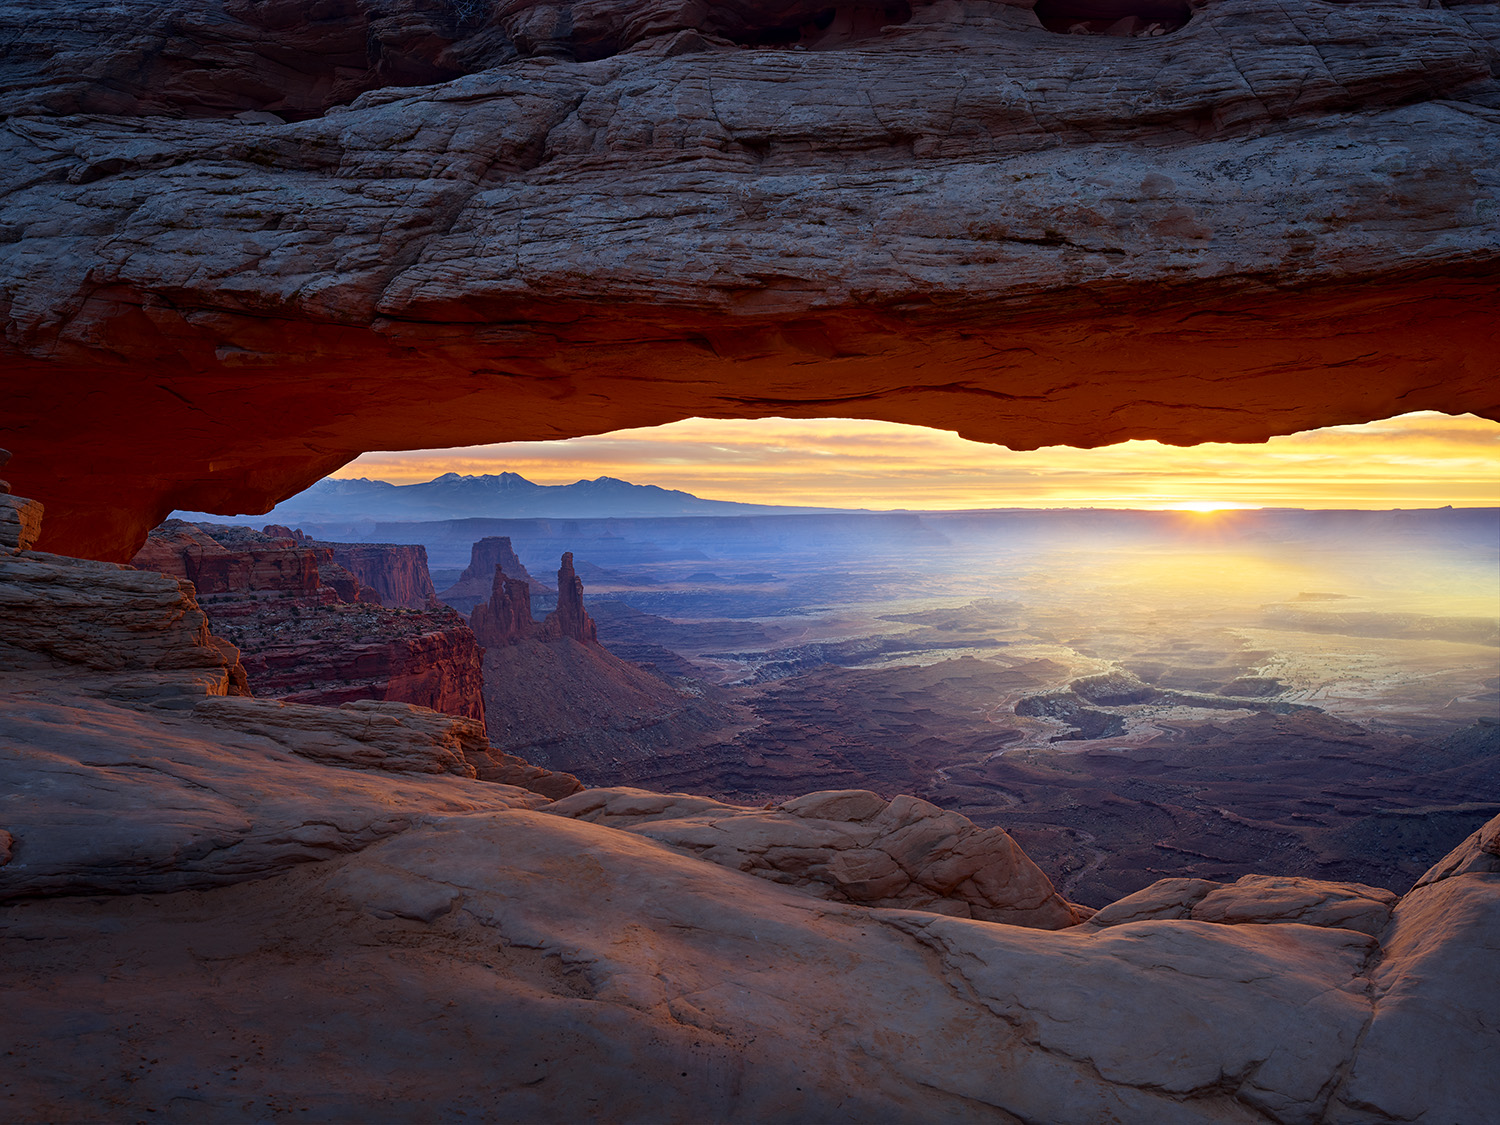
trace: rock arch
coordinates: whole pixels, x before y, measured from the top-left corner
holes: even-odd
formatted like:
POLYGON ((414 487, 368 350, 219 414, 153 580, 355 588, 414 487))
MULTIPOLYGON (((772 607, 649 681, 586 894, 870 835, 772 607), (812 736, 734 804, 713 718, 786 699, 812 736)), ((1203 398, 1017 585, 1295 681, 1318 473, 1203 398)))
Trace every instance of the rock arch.
POLYGON ((325 58, 341 48, 304 20, 241 36, 228 7, 176 21, 171 80, 134 93, 119 77, 172 4, 138 2, 100 28, 75 15, 66 27, 6 0, 0 19, 16 44, 0 66, 3 166, 15 170, 0 206, 0 305, 5 317, 0 443, 13 449, 16 490, 49 504, 43 548, 120 560, 168 510, 262 511, 364 451, 568 436, 692 417, 851 416, 921 423, 1020 448, 1139 439, 1240 441, 1425 408, 1500 418, 1496 276, 1500 255, 1494 27, 1458 8, 1219 0, 1176 34, 1124 44, 1047 34, 1024 8, 954 0, 913 7, 911 20, 829 50, 753 50, 734 43, 725 20, 798 27, 828 6, 742 1, 705 14, 693 5, 552 4, 570 29, 615 28, 620 49, 593 59, 516 46, 505 19, 535 20, 545 5, 499 4, 487 28, 510 43, 413 88, 364 69, 345 106, 316 69, 238 112, 229 79, 274 42, 325 58))

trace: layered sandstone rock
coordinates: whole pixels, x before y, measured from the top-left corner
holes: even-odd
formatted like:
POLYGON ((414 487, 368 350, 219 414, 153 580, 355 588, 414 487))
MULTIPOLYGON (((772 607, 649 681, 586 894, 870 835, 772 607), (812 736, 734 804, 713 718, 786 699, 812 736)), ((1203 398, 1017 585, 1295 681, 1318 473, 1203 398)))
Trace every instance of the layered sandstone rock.
POLYGON ((441 600, 464 613, 469 613, 480 603, 490 597, 496 568, 502 569, 510 579, 526 583, 531 590, 546 592, 549 588, 543 583, 532 577, 516 555, 509 537, 489 535, 474 542, 471 548, 471 561, 455 583, 440 593, 441 600))
POLYGON ((549 812, 636 833, 698 857, 835 900, 873 906, 915 909, 1042 929, 1061 929, 1077 924, 1092 912, 1063 901, 1048 880, 1001 829, 979 829, 965 818, 906 795, 888 801, 863 789, 814 793, 766 810, 744 809, 699 797, 618 788, 589 790, 547 808, 549 812))
POLYGON ((1228 885, 1209 880, 1186 878, 1163 879, 1096 912, 1089 921, 1094 926, 1109 926, 1147 920, 1186 919, 1227 924, 1299 924, 1351 929, 1378 937, 1385 930, 1398 896, 1387 890, 1357 883, 1337 882, 1298 877, 1247 875, 1228 885))
POLYGON ((322 584, 331 588, 338 596, 339 600, 348 603, 363 603, 377 606, 383 604, 382 598, 374 588, 361 582, 358 576, 330 559, 319 564, 319 577, 322 584))
MULTIPOLYGON (((175 574, 192 581, 216 631, 236 643, 249 684, 256 694, 298 703, 336 705, 363 699, 403 702, 484 721, 482 651, 472 632, 453 610, 433 604, 419 611, 383 607, 378 592, 334 562, 335 545, 316 542, 275 524, 262 533, 243 527, 193 524, 171 519, 154 531, 133 561, 137 567, 175 574), (334 585, 323 582, 325 569, 334 577, 334 585)), ((346 557, 378 570, 393 556, 426 573, 424 549, 394 555, 383 547, 366 556, 355 547, 346 557)), ((397 587, 415 595, 420 584, 397 587)))
POLYGON ((408 703, 484 721, 482 651, 472 632, 455 611, 395 612, 376 607, 339 605, 316 614, 233 619, 223 630, 241 646, 242 660, 255 693, 300 703, 336 705, 366 698, 408 703))
POLYGON ((362 586, 374 590, 380 604, 416 610, 426 609, 437 596, 429 571, 426 548, 421 545, 315 542, 315 546, 330 549, 332 562, 350 572, 362 586))
POLYGON ((0 767, 8 791, 28 794, 0 813, 12 838, 13 861, 0 868, 0 900, 39 895, 94 893, 149 893, 216 886, 266 876, 301 863, 355 851, 434 815, 544 804, 545 798, 524 789, 456 777, 454 750, 405 718, 397 730, 389 713, 372 715, 319 706, 295 709, 271 700, 231 699, 227 708, 175 712, 143 711, 130 700, 78 694, 79 685, 56 671, 18 683, 9 674, 0 696, 0 767))
POLYGON ((34 545, 40 533, 43 511, 43 505, 35 501, 0 493, 0 550, 28 550, 34 545))
POLYGON ((1500 218, 1490 205, 1500 155, 1493 6, 1210 0, 1178 31, 1148 39, 1050 33, 1026 7, 977 2, 848 5, 548 3, 302 7, 140 0, 94 12, 6 0, 4 167, 11 170, 0 207, 0 306, 6 310, 4 440, 25 454, 16 483, 53 511, 42 544, 122 560, 169 509, 264 510, 362 451, 556 437, 698 416, 863 416, 932 425, 1019 447, 1141 439, 1238 441, 1425 408, 1500 416, 1493 375, 1500 218))
POLYGON ((490 752, 482 725, 474 720, 459 718, 409 704, 367 700, 346 703, 336 709, 264 700, 218 699, 202 701, 194 707, 194 718, 209 725, 264 736, 305 758, 343 766, 407 773, 445 773, 468 778, 477 776, 471 758, 490 752))
POLYGON ((187 581, 123 566, 26 551, 0 552, 0 675, 17 678, 66 667, 112 697, 189 708, 202 696, 245 692, 245 674, 234 645, 209 632, 208 621, 187 581))
POLYGON ((1442 860, 1396 905, 1390 926, 1382 936, 1382 957, 1369 974, 1376 1000, 1374 1015, 1340 1094, 1344 1120, 1355 1120, 1371 1106, 1393 1119, 1482 1120, 1492 1115, 1498 1098, 1494 1076, 1473 1082, 1467 1069, 1476 1044, 1492 1050, 1498 1040, 1493 1017, 1500 992, 1500 820, 1497 816, 1442 860))
POLYGON ((597 627, 583 605, 583 583, 575 573, 572 552, 564 552, 557 577, 557 606, 542 622, 540 634, 543 639, 568 638, 583 644, 597 644, 597 627))
POLYGON ((584 786, 574 775, 565 772, 545 769, 517 756, 504 753, 491 748, 484 754, 471 754, 467 756, 469 763, 475 767, 476 775, 480 780, 522 788, 542 795, 552 800, 558 800, 584 790, 584 786))
MULTIPOLYGON (((583 583, 575 572, 572 552, 564 552, 558 574, 556 607, 539 624, 532 619, 529 581, 508 576, 501 563, 495 566, 489 592, 489 601, 475 605, 469 621, 483 645, 490 647, 512 645, 524 640, 556 641, 565 639, 588 645, 597 645, 597 627, 583 605, 583 583)), ((508 552, 510 540, 501 538, 500 542, 508 552)), ((475 544, 475 556, 479 555, 479 544, 475 544)))
POLYGON ((572 774, 550 770, 491 747, 482 722, 407 703, 361 699, 340 704, 335 714, 326 707, 285 702, 205 701, 194 706, 194 717, 203 723, 268 736, 294 753, 316 761, 356 768, 412 773, 447 773, 529 790, 555 800, 580 792, 584 786, 572 774))
POLYGON ((286 1107, 326 1107, 329 1116, 588 1120, 602 1103, 617 1120, 1042 1121, 1081 1125, 1108 1120, 1170 1123, 1484 1121, 1497 1094, 1487 1017, 1499 992, 1495 883, 1470 873, 1408 895, 1385 942, 1347 929, 1167 921, 1053 932, 822 900, 683 855, 639 835, 519 808, 439 816, 357 852, 259 882, 203 894, 19 903, 8 912, 0 974, 11 1016, 0 1031, 10 1070, 4 1095, 10 1116, 111 1117, 169 1102, 191 1074, 194 1116, 273 1115, 286 1107), (67 1053, 54 1046, 87 1013, 89 1035, 67 1053))
POLYGON ((314 550, 298 536, 269 535, 233 525, 202 526, 175 519, 163 522, 148 538, 130 562, 139 569, 171 574, 192 582, 200 598, 229 595, 218 599, 223 617, 234 614, 231 605, 237 601, 264 600, 266 595, 280 595, 300 599, 309 607, 339 600, 331 589, 322 589, 319 564, 330 556, 314 550))
POLYGON ((494 569, 489 601, 475 605, 469 619, 469 624, 480 644, 488 648, 514 644, 537 635, 538 625, 532 617, 529 582, 508 577, 498 564, 494 569))

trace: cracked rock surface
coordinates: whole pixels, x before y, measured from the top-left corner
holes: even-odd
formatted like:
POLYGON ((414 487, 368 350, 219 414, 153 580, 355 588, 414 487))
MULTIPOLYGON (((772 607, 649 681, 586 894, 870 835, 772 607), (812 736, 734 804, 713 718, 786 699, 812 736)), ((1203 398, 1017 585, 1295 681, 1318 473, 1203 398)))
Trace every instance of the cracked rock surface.
POLYGON ((579 789, 577 780, 492 752, 479 722, 400 703, 363 701, 335 709, 234 696, 237 652, 209 632, 190 583, 163 574, 15 549, 0 561, 0 843, 0 900, 38 894, 158 892, 259 878, 302 862, 356 850, 436 814, 546 804, 533 786, 559 796, 579 789), (421 779, 446 773, 455 787, 421 779))
MULTIPOLYGON (((370 717, 331 708, 306 707, 301 730, 276 729, 289 705, 257 700, 214 700, 234 707, 241 730, 223 730, 225 711, 211 712, 207 723, 192 714, 146 711, 120 702, 69 695, 68 689, 9 680, 0 696, 0 773, 4 779, 0 821, 12 837, 10 862, 0 867, 0 900, 36 894, 148 893, 219 885, 268 875, 306 861, 354 851, 438 814, 545 804, 545 798, 523 789, 477 781, 438 782, 418 773, 391 777, 391 770, 349 769, 379 755, 379 747, 341 730, 370 717)), ((443 750, 417 740, 395 743, 415 759, 422 750, 443 750)))
POLYGON ((955 0, 912 4, 906 21, 851 2, 806 43, 797 2, 389 4, 349 0, 311 17, 296 5, 130 0, 94 15, 73 0, 4 1, 0 107, 0 307, 5 313, 3 442, 17 451, 16 485, 52 509, 42 548, 122 560, 171 508, 260 512, 363 451, 567 436, 697 416, 858 416, 933 425, 1022 448, 1058 443, 1241 441, 1426 408, 1500 416, 1493 372, 1499 235, 1500 23, 1494 4, 1209 0, 1180 31, 1152 38, 1052 34, 1023 6, 955 0))
POLYGON ((360 852, 249 885, 166 896, 20 901, 0 909, 0 973, 11 1017, 0 1031, 9 1069, 0 1100, 11 1120, 152 1113, 165 1121, 225 1117, 397 1118, 574 1121, 600 1114, 622 1121, 975 1121, 1348 1122, 1485 1120, 1498 1092, 1493 1068, 1497 884, 1493 873, 1459 874, 1406 896, 1384 941, 1343 928, 1152 921, 1050 932, 916 912, 826 902, 604 826, 517 808, 438 817, 360 852), (86 1017, 89 1033, 68 1053, 54 1050, 86 1017))

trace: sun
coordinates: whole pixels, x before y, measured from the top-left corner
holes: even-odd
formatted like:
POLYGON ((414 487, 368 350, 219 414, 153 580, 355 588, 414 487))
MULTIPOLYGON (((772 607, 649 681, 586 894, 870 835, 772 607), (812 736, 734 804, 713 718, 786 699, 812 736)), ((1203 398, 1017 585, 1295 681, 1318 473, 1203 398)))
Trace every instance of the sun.
POLYGON ((1254 510, 1259 506, 1240 503, 1217 501, 1185 501, 1166 506, 1166 510, 1170 510, 1208 514, 1225 511, 1254 510))

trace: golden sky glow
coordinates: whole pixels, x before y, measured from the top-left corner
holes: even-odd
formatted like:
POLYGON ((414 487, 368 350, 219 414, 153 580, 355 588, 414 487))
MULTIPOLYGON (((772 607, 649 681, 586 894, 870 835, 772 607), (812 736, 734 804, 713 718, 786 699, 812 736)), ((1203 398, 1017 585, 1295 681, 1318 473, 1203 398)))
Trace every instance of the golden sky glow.
POLYGON ((1500 505, 1500 425, 1474 417, 1421 412, 1363 425, 1334 427, 1277 438, 1259 445, 1207 444, 1183 449, 1140 440, 1094 450, 1051 447, 1024 453, 965 440, 947 432, 908 425, 852 420, 687 420, 678 423, 563 441, 501 444, 457 449, 366 454, 337 473, 337 477, 370 477, 407 485, 447 473, 480 474, 513 471, 539 484, 566 484, 603 475, 683 490, 707 498, 762 503, 864 508, 1103 507, 1149 508, 1288 507, 1372 508, 1500 505))

